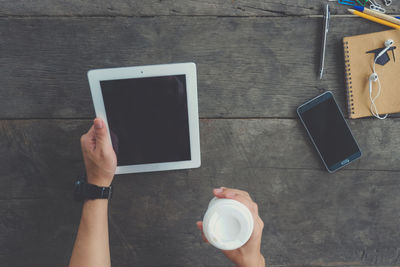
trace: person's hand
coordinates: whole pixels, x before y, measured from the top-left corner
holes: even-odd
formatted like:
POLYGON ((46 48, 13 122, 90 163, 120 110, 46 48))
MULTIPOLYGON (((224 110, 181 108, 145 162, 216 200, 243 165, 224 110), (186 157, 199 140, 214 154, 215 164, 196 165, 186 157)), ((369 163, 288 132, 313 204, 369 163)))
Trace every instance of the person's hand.
POLYGON ((100 186, 110 186, 115 173, 117 162, 116 156, 109 139, 108 132, 104 123, 100 118, 96 118, 92 126, 87 133, 81 136, 81 145, 86 171, 88 183, 100 186))
MULTIPOLYGON (((247 192, 240 190, 221 187, 213 190, 214 195, 219 198, 224 198, 236 200, 248 207, 253 216, 254 222, 254 227, 253 232, 248 242, 241 247, 235 250, 227 250, 223 251, 226 257, 233 262, 236 266, 241 267, 258 267, 265 266, 265 260, 263 256, 260 251, 261 247, 261 241, 264 224, 259 216, 257 203, 253 202, 250 196, 247 192)), ((208 242, 203 232, 203 224, 201 221, 197 221, 197 226, 202 232, 203 241, 208 242)))

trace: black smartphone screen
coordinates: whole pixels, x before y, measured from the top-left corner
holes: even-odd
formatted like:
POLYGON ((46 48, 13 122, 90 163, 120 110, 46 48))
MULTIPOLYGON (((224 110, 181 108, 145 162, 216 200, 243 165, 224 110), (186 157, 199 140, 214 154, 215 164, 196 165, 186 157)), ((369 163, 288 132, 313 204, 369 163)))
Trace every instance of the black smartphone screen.
POLYGON ((321 157, 329 171, 333 171, 347 164, 353 160, 361 156, 361 152, 333 96, 331 92, 327 92, 299 107, 298 112, 300 117, 321 157))
POLYGON ((113 147, 117 155, 118 166, 191 160, 190 140, 188 114, 186 79, 185 75, 154 77, 101 81, 100 83, 113 147))

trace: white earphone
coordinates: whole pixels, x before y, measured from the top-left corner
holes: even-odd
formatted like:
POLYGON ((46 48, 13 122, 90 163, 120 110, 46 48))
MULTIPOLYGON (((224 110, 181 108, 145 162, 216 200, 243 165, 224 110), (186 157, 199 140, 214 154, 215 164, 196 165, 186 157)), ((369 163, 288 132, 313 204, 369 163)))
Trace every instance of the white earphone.
POLYGON ((394 42, 393 40, 389 39, 385 41, 385 48, 375 57, 373 65, 373 72, 369 77, 369 95, 371 103, 370 107, 372 115, 376 117, 377 118, 382 120, 387 118, 388 114, 384 115, 385 116, 380 116, 377 108, 375 104, 376 99, 380 96, 381 90, 381 85, 378 74, 376 72, 375 68, 377 60, 383 55, 393 46, 394 42), (372 96, 373 82, 377 82, 378 84, 378 91, 375 97, 373 98, 372 96))
POLYGON ((390 39, 386 40, 384 44, 385 44, 385 49, 380 52, 377 56, 375 60, 376 62, 377 60, 377 59, 387 52, 393 45, 394 43, 394 41, 390 39))

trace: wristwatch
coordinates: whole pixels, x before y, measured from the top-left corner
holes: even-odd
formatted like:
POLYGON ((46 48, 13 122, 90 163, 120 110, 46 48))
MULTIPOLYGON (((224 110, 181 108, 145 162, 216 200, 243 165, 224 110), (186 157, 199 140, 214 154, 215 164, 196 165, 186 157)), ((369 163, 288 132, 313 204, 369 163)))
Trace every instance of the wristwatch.
POLYGON ((112 195, 112 186, 106 187, 101 187, 96 185, 90 184, 85 181, 84 177, 80 176, 75 183, 74 190, 74 196, 76 200, 95 199, 111 199, 112 195))

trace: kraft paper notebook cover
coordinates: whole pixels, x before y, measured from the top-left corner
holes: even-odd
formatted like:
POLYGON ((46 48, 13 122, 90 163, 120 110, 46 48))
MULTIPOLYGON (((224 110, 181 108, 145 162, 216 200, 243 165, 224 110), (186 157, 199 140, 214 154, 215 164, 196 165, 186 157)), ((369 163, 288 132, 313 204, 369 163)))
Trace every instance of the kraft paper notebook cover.
MULTIPOLYGON (((389 39, 394 40, 393 49, 388 50, 386 55, 380 57, 376 65, 376 69, 381 85, 381 94, 375 102, 380 114, 388 114, 400 112, 400 30, 390 30, 386 31, 343 38, 345 65, 345 75, 349 116, 354 119, 356 118, 373 116, 370 109, 371 102, 369 96, 369 78, 373 71, 373 63, 376 55, 385 47, 384 42, 389 39)), ((378 85, 375 81, 373 84, 372 95, 374 97, 378 91, 378 85)))

